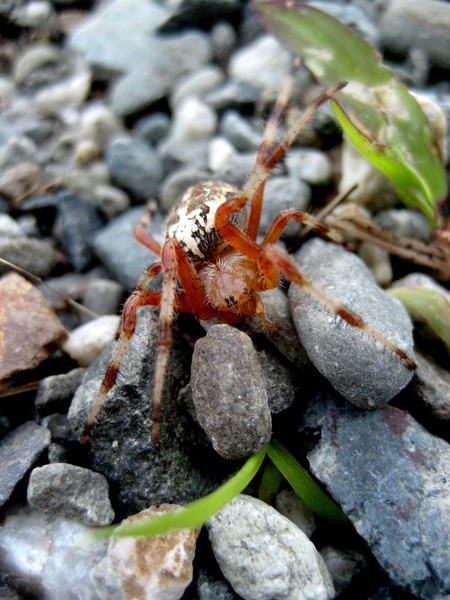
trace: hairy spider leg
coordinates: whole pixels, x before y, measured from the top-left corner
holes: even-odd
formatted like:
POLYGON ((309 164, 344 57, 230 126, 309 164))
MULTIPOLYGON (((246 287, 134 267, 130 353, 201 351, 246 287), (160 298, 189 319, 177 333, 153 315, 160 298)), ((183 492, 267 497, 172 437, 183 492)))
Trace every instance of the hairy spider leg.
POLYGON ((290 220, 294 220, 303 224, 310 229, 314 230, 320 235, 327 238, 332 241, 341 245, 350 251, 354 252, 353 246, 345 240, 343 236, 322 223, 313 216, 307 213, 293 209, 287 209, 280 212, 275 218, 269 228, 261 244, 261 248, 276 243, 281 236, 286 226, 290 220))
MULTIPOLYGON (((283 87, 271 112, 268 118, 256 159, 254 170, 260 169, 265 164, 273 146, 274 140, 276 133, 279 129, 281 119, 288 103, 294 83, 294 75, 298 67, 296 61, 290 74, 285 80, 283 87)), ((259 186, 252 197, 251 209, 247 231, 248 235, 252 240, 256 240, 259 230, 266 179, 259 186)))
POLYGON ((264 247, 262 252, 268 259, 272 261, 288 280, 301 287, 318 302, 331 312, 337 315, 350 325, 361 330, 381 344, 389 349, 400 358, 408 369, 415 370, 416 366, 414 362, 408 357, 406 353, 368 324, 359 316, 331 296, 322 289, 314 284, 310 279, 303 275, 300 269, 293 259, 282 249, 273 244, 269 244, 264 247))
MULTIPOLYGON (((254 195, 265 183, 274 166, 283 159, 288 149, 305 125, 310 119, 318 108, 338 91, 344 87, 345 83, 340 83, 320 95, 302 114, 293 128, 286 130, 284 135, 269 153, 263 163, 258 161, 248 180, 244 185, 239 195, 228 200, 218 208, 216 215, 216 226, 224 238, 237 250, 253 260, 257 261, 260 255, 260 247, 248 233, 240 229, 227 218, 231 215, 241 209, 252 199, 254 195)), ((257 200, 262 201, 262 198, 257 200)))
POLYGON ((134 236, 136 240, 156 255, 160 256, 162 248, 160 244, 155 240, 146 227, 146 222, 142 219, 137 225, 134 230, 134 236))

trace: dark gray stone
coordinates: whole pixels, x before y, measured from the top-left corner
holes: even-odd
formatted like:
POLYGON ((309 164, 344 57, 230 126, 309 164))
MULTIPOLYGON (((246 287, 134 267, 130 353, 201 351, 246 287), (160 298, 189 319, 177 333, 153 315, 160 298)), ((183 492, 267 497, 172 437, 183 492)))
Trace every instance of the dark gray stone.
MULTIPOLYGON (((188 375, 187 363, 190 350, 176 339, 170 354, 168 373, 166 374, 162 403, 160 449, 155 448, 152 441, 152 392, 158 323, 154 309, 142 307, 138 310, 137 327, 128 351, 123 359, 118 378, 97 418, 86 447, 87 466, 107 477, 118 504, 120 516, 132 514, 154 504, 158 505, 165 502, 181 504, 191 501, 215 489, 230 470, 207 443, 202 431, 176 401, 178 390, 187 383, 188 375)), ((96 399, 111 353, 107 351, 87 371, 84 382, 75 395, 69 413, 69 419, 74 430, 80 437, 86 423, 88 413, 96 399)))
MULTIPOLYGON (((133 231, 142 216, 144 211, 142 207, 135 207, 127 211, 112 221, 101 231, 96 236, 94 242, 96 253, 110 273, 129 291, 135 288, 138 280, 150 264, 156 262, 159 258, 134 239, 133 231)), ((152 234, 161 243, 162 217, 155 216, 152 220, 151 227, 152 234)))
POLYGON ((50 442, 50 432, 44 427, 38 425, 32 421, 28 421, 12 431, 4 437, 0 444, 0 506, 2 506, 9 498, 17 484, 22 479, 42 453, 48 446, 50 442))
POLYGON ((271 419, 265 384, 255 350, 249 337, 244 333, 228 325, 213 325, 205 337, 197 341, 193 356, 191 374, 192 395, 198 420, 210 439, 216 451, 225 458, 232 459, 241 458, 258 452, 269 442, 271 435, 271 419))
POLYGON ((75 520, 90 526, 105 526, 111 523, 114 517, 114 513, 109 500, 108 482, 104 476, 84 468, 64 463, 54 463, 35 468, 31 473, 27 493, 28 502, 33 507, 48 513, 75 520))
POLYGON ((112 141, 108 148, 107 155, 108 168, 112 179, 114 183, 128 192, 135 198, 142 201, 148 201, 156 195, 163 175, 163 169, 158 154, 146 143, 138 139, 121 137, 112 141))
MULTIPOLYGON (((4 259, 39 277, 45 278, 50 274, 56 262, 56 254, 51 242, 44 240, 21 237, 0 239, 0 256, 4 259)), ((4 272, 6 268, 0 264, 0 273, 4 272)))
MULTIPOLYGON (((411 380, 413 373, 403 359, 359 328, 351 325, 319 303, 297 285, 291 285, 289 291, 293 319, 301 342, 314 365, 347 400, 363 408, 375 408, 383 405, 399 393, 411 380)), ((304 245, 295 258, 304 274, 321 290, 357 315, 376 331, 393 343, 413 360, 412 323, 403 305, 376 285, 371 273, 359 257, 337 245, 314 239, 304 245)))
POLYGON ((84 369, 78 368, 72 370, 67 373, 49 376, 40 381, 38 387, 35 400, 35 406, 40 416, 48 415, 56 411, 64 414, 67 410, 71 400, 83 377, 84 369))
POLYGON ((389 406, 373 411, 361 411, 324 393, 313 398, 300 426, 307 431, 316 430, 317 446, 307 454, 312 472, 327 489, 351 520, 393 582, 423 599, 441 598, 450 592, 450 564, 447 551, 450 546, 449 493, 450 446, 443 440, 430 434, 405 411, 389 406))
POLYGON ((277 413, 283 411, 293 404, 297 393, 300 388, 299 383, 299 379, 295 372, 293 367, 284 363, 276 356, 263 350, 257 350, 257 356, 265 382, 269 406, 271 413, 277 413))

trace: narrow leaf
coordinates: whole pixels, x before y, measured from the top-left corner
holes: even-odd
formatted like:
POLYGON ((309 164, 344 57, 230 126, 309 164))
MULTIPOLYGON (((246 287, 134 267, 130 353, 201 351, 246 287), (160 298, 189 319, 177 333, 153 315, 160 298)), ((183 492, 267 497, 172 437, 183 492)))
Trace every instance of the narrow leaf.
POLYGON ((347 81, 348 85, 337 95, 333 107, 337 117, 344 130, 359 151, 392 181, 400 198, 409 206, 420 208, 432 222, 436 220, 436 201, 446 197, 446 179, 438 144, 423 112, 414 98, 388 67, 380 63, 380 56, 367 42, 332 17, 296 0, 265 0, 254 2, 255 10, 266 27, 294 52, 300 55, 303 61, 317 79, 327 88, 341 81, 347 81))
POLYGON ((163 535, 174 529, 189 528, 200 526, 242 491, 258 472, 266 454, 266 448, 247 460, 241 468, 231 479, 208 495, 171 512, 155 516, 139 523, 133 523, 96 529, 94 535, 101 538, 113 535, 118 537, 163 535))
POLYGON ((444 295, 437 290, 432 288, 422 287, 399 287, 390 289, 389 292, 396 297, 403 303, 410 314, 413 320, 417 321, 426 325, 433 333, 437 338, 443 341, 450 354, 450 304, 444 295))
POLYGON ((348 525, 350 522, 347 517, 334 502, 318 485, 311 476, 286 449, 279 442, 272 438, 267 449, 267 454, 299 497, 317 514, 321 517, 338 525, 348 525))
POLYGON ((258 491, 258 498, 268 504, 272 505, 276 495, 280 489, 280 486, 283 480, 283 476, 277 468, 274 463, 269 461, 265 464, 258 491))

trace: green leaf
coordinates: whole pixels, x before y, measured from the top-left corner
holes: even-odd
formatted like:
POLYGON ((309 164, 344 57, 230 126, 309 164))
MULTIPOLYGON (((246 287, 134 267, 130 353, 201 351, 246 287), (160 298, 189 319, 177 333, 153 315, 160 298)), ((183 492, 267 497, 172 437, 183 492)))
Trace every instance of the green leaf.
POLYGON ((444 295, 437 290, 432 288, 422 287, 399 287, 390 289, 389 293, 395 296, 403 303, 410 314, 413 320, 417 321, 426 325, 433 333, 437 338, 443 341, 450 354, 450 304, 444 295))
POLYGON ((258 498, 264 502, 271 505, 273 504, 275 497, 279 490, 281 483, 283 480, 283 476, 274 464, 275 463, 269 461, 265 465, 258 490, 258 498))
POLYGON ((350 522, 347 517, 334 502, 318 485, 311 476, 279 442, 272 438, 267 449, 267 454, 299 497, 317 514, 321 517, 338 525, 348 525, 350 522))
POLYGON ((329 87, 341 81, 347 81, 348 85, 336 95, 333 105, 336 115, 345 132, 355 146, 371 163, 391 180, 399 196, 407 206, 420 208, 432 222, 436 222, 436 202, 446 196, 446 184, 445 173, 438 145, 423 112, 414 98, 388 67, 380 63, 380 56, 367 42, 332 17, 312 7, 294 0, 267 0, 254 3, 254 8, 266 27, 294 52, 300 55, 303 61, 313 74, 324 86, 329 87))
POLYGON ((213 492, 174 511, 155 516, 137 523, 133 523, 96 529, 94 535, 101 538, 113 535, 118 537, 163 535, 174 529, 189 528, 201 526, 205 522, 214 514, 229 502, 243 490, 258 472, 266 454, 266 449, 264 449, 248 459, 237 473, 228 481, 213 492))

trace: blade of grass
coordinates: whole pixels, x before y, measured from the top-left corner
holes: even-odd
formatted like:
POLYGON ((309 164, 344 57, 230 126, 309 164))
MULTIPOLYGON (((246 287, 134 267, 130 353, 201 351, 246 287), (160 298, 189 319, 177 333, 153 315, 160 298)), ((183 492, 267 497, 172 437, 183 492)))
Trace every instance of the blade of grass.
POLYGON ((283 477, 282 475, 274 463, 269 461, 265 464, 258 491, 258 498, 267 504, 272 505, 275 497, 279 490, 283 477))
POLYGON ((257 473, 266 455, 266 448, 250 457, 233 477, 213 492, 176 510, 144 520, 140 522, 102 528, 94 530, 94 537, 103 538, 113 535, 117 537, 163 535, 174 529, 189 528, 200 526, 244 489, 257 473))
POLYGON ((300 498, 319 516, 335 524, 342 525, 349 525, 350 521, 334 502, 318 485, 311 476, 286 449, 276 440, 273 437, 267 448, 267 454, 300 498))

